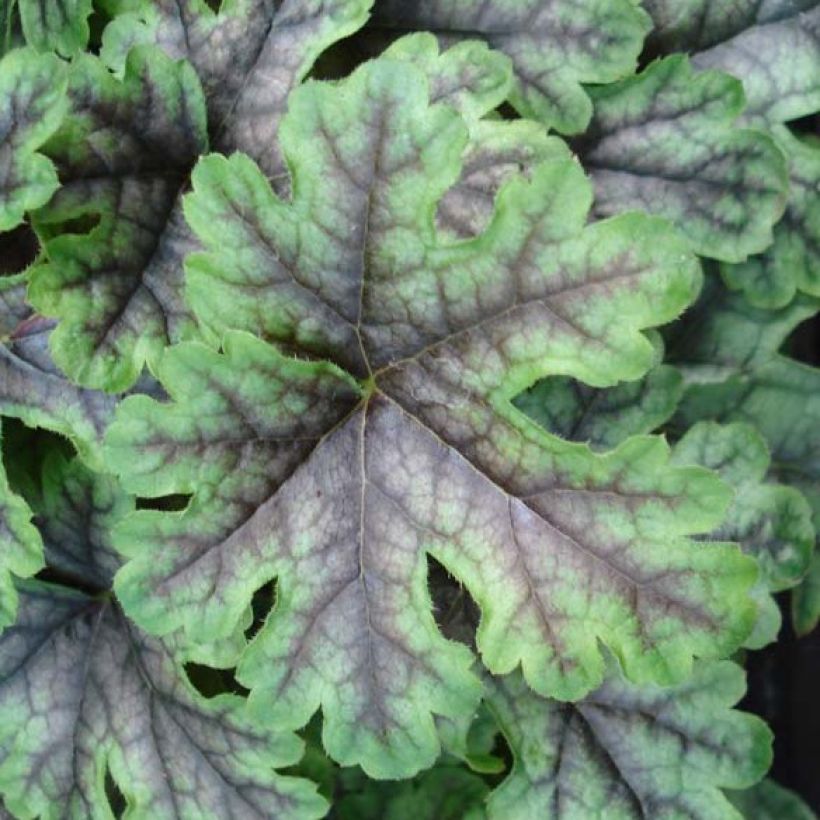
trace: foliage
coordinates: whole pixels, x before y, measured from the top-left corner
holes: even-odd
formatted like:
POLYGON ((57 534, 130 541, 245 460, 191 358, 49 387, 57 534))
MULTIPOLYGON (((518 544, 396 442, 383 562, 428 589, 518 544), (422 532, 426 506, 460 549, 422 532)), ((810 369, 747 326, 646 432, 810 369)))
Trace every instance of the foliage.
POLYGON ((773 737, 761 719, 737 708, 745 690, 743 656, 776 640, 782 624, 778 593, 791 589, 793 627, 804 635, 820 620, 820 417, 818 365, 799 360, 789 334, 818 313, 819 143, 791 123, 817 113, 818 3, 595 0, 225 0, 218 8, 202 0, 8 0, 0 4, 0 241, 10 248, 33 236, 38 248, 28 266, 4 262, 0 284, 0 415, 5 417, 0 484, 0 809, 18 818, 202 817, 353 818, 720 818, 812 815, 799 798, 767 778, 773 737))

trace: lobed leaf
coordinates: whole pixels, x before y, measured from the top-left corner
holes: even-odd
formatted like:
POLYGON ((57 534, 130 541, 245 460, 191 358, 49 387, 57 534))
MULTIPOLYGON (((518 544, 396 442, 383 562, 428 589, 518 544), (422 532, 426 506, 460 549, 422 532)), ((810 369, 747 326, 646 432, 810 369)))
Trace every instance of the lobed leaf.
POLYGON ((24 578, 35 574, 43 565, 43 546, 39 533, 31 522, 33 514, 23 498, 13 492, 10 488, 2 461, 0 461, 0 629, 14 622, 17 609, 18 598, 12 577, 24 578))
POLYGON ((648 372, 644 378, 634 381, 621 383, 611 388, 592 388, 578 381, 565 377, 548 378, 539 382, 515 399, 515 405, 545 429, 568 440, 587 442, 593 449, 602 450, 613 449, 629 437, 654 431, 673 415, 683 392, 682 378, 675 368, 659 365, 648 372))
POLYGON ((325 804, 305 781, 277 775, 271 767, 296 761, 301 747, 295 736, 272 730, 270 721, 248 717, 242 699, 232 694, 203 698, 186 678, 182 664, 196 655, 176 636, 153 639, 129 622, 107 590, 119 560, 111 545, 110 528, 134 504, 110 477, 92 474, 78 463, 52 459, 46 466, 43 497, 38 506, 49 569, 61 582, 22 581, 16 585, 21 599, 18 620, 0 636, 0 786, 7 807, 19 818, 112 817, 105 779, 110 776, 124 797, 129 815, 158 817, 244 815, 249 816, 309 818, 322 816, 325 804))
MULTIPOLYGON (((807 297, 798 297, 788 306, 776 311, 766 311, 752 307, 739 295, 731 294, 714 282, 689 318, 677 331, 670 346, 670 358, 684 373, 687 387, 675 421, 683 429, 701 419, 748 422, 757 428, 766 440, 772 459, 771 478, 801 490, 812 508, 815 530, 820 523, 820 495, 818 491, 820 472, 820 451, 816 434, 819 412, 820 372, 777 351, 797 324, 816 313, 817 302, 807 297)), ((807 631, 820 615, 820 597, 798 591, 801 631, 807 631)))
POLYGON ((760 718, 731 709, 745 692, 743 670, 729 662, 700 663, 687 681, 670 688, 630 685, 612 666, 602 686, 576 703, 565 704, 541 698, 529 689, 519 675, 486 679, 487 699, 516 759, 511 773, 489 798, 488 813, 491 820, 524 820, 535 816, 554 820, 598 816, 623 820, 650 817, 660 820, 685 816, 699 820, 739 818, 719 789, 750 786, 764 774, 771 762, 771 734, 760 718))
POLYGON ((580 3, 573 0, 545 3, 535 0, 461 0, 421 0, 412 4, 394 0, 380 0, 375 4, 372 27, 390 31, 427 30, 436 33, 445 43, 478 36, 512 59, 515 78, 509 100, 522 115, 540 120, 562 133, 577 133, 586 129, 593 107, 582 85, 611 82, 633 72, 648 25, 646 14, 629 0, 597 0, 580 3))
POLYGON ((0 413, 22 419, 28 425, 47 429, 62 434, 71 440, 87 463, 100 468, 102 456, 100 449, 104 431, 111 420, 117 399, 99 392, 78 387, 68 380, 54 364, 47 346, 54 326, 54 322, 36 314, 26 300, 29 273, 0 278, 0 413))
POLYGON ((798 291, 814 296, 820 296, 820 203, 820 143, 804 141, 793 136, 785 127, 775 126, 772 130, 789 163, 789 196, 783 217, 774 229, 774 243, 764 254, 753 257, 740 265, 724 265, 721 271, 728 286, 733 289, 743 291, 747 300, 756 307, 777 308, 786 306, 798 291))
POLYGON ((286 110, 288 93, 301 82, 322 50, 363 26, 373 0, 285 0, 276 4, 259 0, 238 0, 223 3, 216 12, 203 0, 145 0, 139 3, 114 2, 125 11, 106 28, 102 56, 109 66, 121 69, 134 43, 154 43, 175 60, 185 59, 194 67, 204 90, 214 148, 223 151, 241 150, 251 155, 271 178, 285 173, 277 143, 279 123, 286 110))
POLYGON ((122 524, 117 545, 132 559, 118 574, 116 589, 128 612, 147 629, 163 635, 183 626, 194 640, 232 633, 257 587, 276 577, 277 603, 240 662, 238 678, 251 688, 250 707, 288 727, 302 726, 322 707, 324 747, 342 765, 358 763, 373 777, 400 777, 432 764, 440 748, 433 715, 455 718, 471 713, 480 692, 469 651, 443 638, 432 617, 425 554, 433 556, 465 584, 484 612, 476 643, 486 665, 499 675, 522 665, 526 681, 541 694, 573 699, 597 686, 604 671, 598 640, 613 648, 635 680, 678 681, 690 668, 691 656, 730 652, 750 629, 754 614, 746 595, 756 570, 733 546, 697 546, 686 535, 715 527, 728 500, 726 487, 700 468, 670 468, 664 442, 641 436, 602 456, 539 430, 508 400, 539 377, 564 373, 598 386, 641 376, 657 355, 640 329, 674 318, 693 297, 700 272, 682 240, 660 220, 632 214, 585 227, 591 192, 576 162, 559 156, 503 186, 486 233, 454 244, 434 230, 437 201, 458 176, 468 128, 452 108, 429 104, 427 78, 404 62, 386 59, 367 64, 338 85, 310 84, 293 93, 279 139, 293 177, 291 202, 277 198, 261 171, 244 155, 206 157, 197 167, 185 211, 206 251, 188 259, 188 300, 216 339, 225 330, 222 354, 197 344, 180 344, 165 355, 158 372, 173 401, 161 404, 138 396, 123 403, 108 438, 110 464, 139 495, 194 494, 181 515, 141 511, 122 524), (285 348, 279 350, 229 326, 253 331, 285 348))
POLYGON ((9 53, 0 60, 0 231, 9 230, 22 222, 25 212, 44 205, 58 187, 58 178, 53 165, 39 150, 59 126, 65 112, 65 71, 59 60, 52 55, 39 55, 31 50, 21 49, 9 53))
POLYGON ((680 464, 699 464, 717 471, 735 491, 733 501, 722 524, 710 534, 713 538, 738 542, 746 553, 755 556, 761 571, 758 583, 760 612, 757 627, 745 644, 757 648, 776 639, 780 624, 779 608, 769 593, 776 592, 796 586, 806 574, 812 554, 815 538, 811 509, 802 494, 792 487, 763 482, 771 464, 765 441, 751 425, 737 422, 725 425, 703 421, 694 425, 675 446, 673 460, 680 464))
POLYGON ((693 63, 697 69, 720 69, 742 80, 749 105, 745 114, 749 119, 770 124, 792 120, 812 113, 820 107, 820 93, 813 79, 820 70, 820 48, 817 35, 820 22, 820 5, 814 0, 774 0, 762 4, 754 0, 690 0, 644 0, 643 5, 652 18, 655 28, 648 41, 649 48, 662 52, 685 51, 693 54, 693 63))
POLYGON ((92 12, 92 0, 17 0, 24 37, 27 43, 40 51, 56 51, 63 55, 72 56, 85 49, 89 39, 89 26, 88 19, 92 12))
POLYGON ((787 174, 782 155, 770 137, 756 131, 737 128, 734 123, 745 105, 741 82, 718 71, 694 72, 686 56, 678 55, 652 63, 638 75, 589 92, 595 106, 589 130, 574 144, 595 185, 595 213, 605 216, 635 208, 666 216, 686 235, 697 253, 735 263, 768 247, 772 241, 772 225, 781 217, 786 200, 787 174))
POLYGON ((194 161, 207 145, 204 105, 196 77, 189 66, 173 63, 158 51, 144 48, 132 50, 123 81, 116 80, 96 57, 81 55, 73 62, 69 87, 70 110, 62 127, 49 144, 48 151, 57 164, 63 185, 52 203, 36 217, 42 232, 60 234, 46 242, 47 263, 34 267, 28 296, 39 312, 60 319, 49 344, 56 363, 77 383, 116 392, 132 386, 146 362, 153 368, 165 344, 193 333, 193 321, 181 297, 181 258, 191 245, 180 219, 174 217, 174 203, 194 161), (96 217, 99 222, 87 233, 73 233, 69 223, 96 217))

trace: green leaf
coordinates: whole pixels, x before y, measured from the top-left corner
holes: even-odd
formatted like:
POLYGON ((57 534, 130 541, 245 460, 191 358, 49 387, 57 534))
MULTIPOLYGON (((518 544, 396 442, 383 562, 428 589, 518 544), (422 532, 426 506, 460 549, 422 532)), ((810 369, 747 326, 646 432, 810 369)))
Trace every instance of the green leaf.
POLYGON ((428 79, 430 102, 446 104, 455 108, 469 124, 470 139, 463 153, 461 174, 456 182, 445 191, 438 204, 436 219, 439 230, 460 238, 475 236, 486 228, 493 214, 495 197, 507 179, 522 172, 529 174, 540 161, 569 156, 566 144, 558 138, 548 137, 544 127, 531 121, 520 121, 513 124, 481 119, 502 103, 509 92, 512 76, 511 61, 500 52, 490 50, 485 43, 468 39, 441 53, 435 36, 426 32, 403 37, 393 43, 384 53, 388 58, 406 60, 424 71, 428 79))
POLYGON ((602 450, 612 449, 632 435, 648 433, 656 429, 672 416, 683 393, 681 375, 673 367, 659 366, 649 371, 645 377, 636 381, 624 382, 610 388, 593 388, 567 377, 556 377, 543 380, 516 398, 515 405, 547 430, 568 440, 588 442, 592 448, 602 450))
POLYGON ((23 498, 14 493, 9 486, 2 460, 0 463, 0 630, 13 622, 16 614, 18 598, 11 575, 23 578, 33 575, 43 567, 43 545, 39 533, 31 522, 33 513, 23 498))
POLYGON ((814 630, 820 621, 820 551, 815 551, 806 577, 794 593, 792 597, 792 618, 797 635, 805 635, 814 630))
POLYGON ((743 264, 722 266, 722 273, 727 284, 733 289, 743 290, 746 297, 754 306, 766 308, 778 308, 787 305, 798 291, 820 297, 820 186, 820 142, 799 140, 784 127, 776 127, 772 130, 788 160, 790 189, 786 210, 782 220, 774 227, 774 244, 764 254, 751 258, 743 264))
POLYGON ((53 164, 38 151, 59 126, 65 112, 65 70, 61 62, 53 55, 38 55, 30 50, 14 50, 0 60, 0 180, 0 231, 10 230, 21 222, 25 212, 44 205, 58 187, 58 181, 53 164))
POLYGON ((75 382, 115 392, 131 387, 146 362, 153 368, 165 344, 191 334, 193 322, 181 297, 181 259, 192 244, 174 204, 195 160, 207 145, 204 104, 196 77, 189 66, 174 63, 157 50, 146 48, 132 50, 124 80, 117 81, 97 58, 82 54, 72 65, 69 88, 70 110, 63 125, 47 147, 57 165, 63 186, 53 201, 36 219, 43 233, 61 233, 45 243, 48 262, 33 269, 29 297, 39 312, 61 319, 49 343, 56 362, 75 382), (100 222, 87 233, 76 234, 62 224, 96 216, 100 222))
POLYGON ((38 217, 40 232, 53 237, 46 248, 51 263, 37 270, 30 294, 39 311, 61 320, 52 343, 56 361, 76 383, 117 393, 132 386, 146 365, 153 370, 165 345, 195 335, 194 324, 182 297, 183 259, 196 245, 178 205, 196 157, 206 149, 210 132, 218 148, 249 150, 273 174, 282 171, 275 134, 290 90, 302 79, 321 50, 365 21, 367 0, 318 0, 278 3, 276 13, 263 3, 235 3, 216 16, 204 2, 169 2, 146 3, 116 19, 106 30, 104 56, 124 74, 120 82, 110 75, 103 61, 83 54, 75 63, 71 73, 69 118, 48 149, 58 166, 64 186, 53 205, 38 217), (72 234, 72 223, 99 217, 99 223, 87 235, 72 234), (145 43, 156 43, 169 57, 145 43))
POLYGON ((483 808, 489 789, 480 777, 463 768, 451 763, 440 762, 432 768, 413 779, 402 783, 373 781, 364 779, 347 794, 343 793, 334 806, 334 814, 341 820, 482 820, 485 816, 483 808))
POLYGON ((40 51, 56 51, 66 56, 72 56, 85 49, 89 38, 89 29, 88 18, 92 11, 92 0, 17 0, 24 35, 27 43, 40 51))
POLYGON ((692 53, 695 66, 701 69, 721 69, 742 80, 749 104, 746 114, 750 119, 771 124, 799 118, 820 109, 820 92, 814 79, 820 71, 820 47, 817 42, 820 23, 820 7, 815 0, 774 0, 762 3, 752 0, 643 0, 643 5, 653 19, 654 29, 647 44, 652 53, 682 51, 692 53))
POLYGON ((597 84, 611 82, 633 72, 649 23, 647 15, 629 0, 594 0, 580 4, 571 0, 547 3, 536 0, 422 0, 410 4, 401 0, 379 0, 375 8, 372 26, 390 31, 427 30, 434 32, 446 43, 465 38, 482 37, 491 47, 508 55, 513 63, 515 80, 509 99, 522 115, 538 119, 562 133, 582 132, 590 120, 592 106, 582 83, 597 84))
POLYGON ((746 553, 755 557, 761 570, 759 585, 761 589, 761 605, 766 623, 760 624, 745 645, 757 648, 776 639, 780 624, 778 606, 766 593, 776 592, 796 586, 807 572, 813 551, 815 538, 811 509, 802 494, 794 488, 763 481, 771 465, 766 443, 753 426, 741 423, 723 425, 705 421, 695 424, 675 446, 673 460, 677 464, 699 464, 717 471, 736 492, 723 524, 710 534, 712 538, 738 542, 746 553), (765 613, 772 613, 775 617, 767 617, 765 613))
POLYGON ((20 818, 112 818, 105 782, 108 773, 127 802, 127 816, 180 817, 255 816, 293 818, 321 817, 325 804, 306 781, 277 775, 271 767, 290 764, 300 757, 301 745, 294 736, 273 730, 269 720, 249 717, 241 698, 226 693, 206 700, 186 678, 182 665, 208 653, 187 649, 178 636, 153 639, 129 622, 107 590, 119 561, 111 545, 110 528, 134 503, 111 478, 90 473, 78 463, 57 459, 47 464, 38 519, 42 521, 48 565, 55 576, 87 591, 83 593, 57 582, 19 581, 20 608, 17 622, 0 636, 0 789, 8 808, 20 818))
POLYGON ((96 391, 79 388, 69 381, 55 365, 48 350, 48 341, 54 327, 54 322, 36 314, 26 300, 26 289, 29 277, 28 273, 0 278, 0 413, 22 419, 27 425, 44 428, 62 434, 71 440, 79 452, 90 465, 101 468, 101 438, 112 417, 117 398, 96 391))
POLYGON ((782 155, 770 137, 756 131, 736 128, 734 123, 745 105, 741 82, 717 71, 694 73, 686 56, 679 55, 651 63, 640 75, 590 91, 595 111, 589 130, 577 141, 575 147, 595 184, 595 213, 605 216, 636 208, 666 216, 686 235, 697 253, 735 263, 768 247, 772 241, 772 226, 782 215, 787 193, 787 172, 782 155))
POLYGON ((270 178, 285 172, 276 137, 290 91, 301 82, 320 53, 336 41, 353 33, 365 23, 372 0, 286 0, 276 3, 254 0, 225 1, 217 13, 203 0, 146 0, 135 4, 127 0, 112 5, 128 9, 105 29, 102 57, 110 66, 121 69, 130 48, 136 43, 154 43, 175 59, 187 59, 193 66, 204 88, 214 149, 225 151, 240 150, 252 155, 270 178))
MULTIPOLYGON (((774 480, 795 487, 803 493, 812 508, 815 531, 820 527, 820 443, 816 434, 820 420, 820 371, 778 352, 789 334, 799 323, 818 312, 818 301, 799 296, 787 307, 772 312, 753 308, 739 295, 729 293, 716 282, 712 282, 697 306, 676 330, 669 347, 670 360, 683 371, 687 386, 675 422, 682 430, 702 419, 749 422, 761 432, 770 450, 772 461, 769 475, 774 480)), ((803 604, 805 611, 799 620, 801 632, 811 627, 818 604, 813 591, 803 604)))
POLYGON ((641 329, 673 319, 694 296, 700 271, 683 243, 660 219, 634 214, 586 226, 591 191, 576 161, 559 157, 504 185, 489 229, 474 240, 450 243, 433 229, 437 200, 458 174, 468 129, 452 108, 428 105, 426 79, 406 63, 387 59, 367 64, 340 84, 308 84, 294 93, 279 138, 293 176, 291 203, 277 198, 261 171, 244 155, 206 157, 197 167, 185 211, 207 251, 189 258, 189 300, 216 337, 232 323, 288 347, 284 353, 242 332, 227 332, 221 354, 193 342, 170 349, 158 370, 172 401, 125 400, 108 437, 110 464, 139 495, 195 494, 181 515, 141 511, 123 523, 117 544, 133 560, 118 574, 117 589, 129 613, 151 632, 185 628, 194 639, 230 634, 258 586, 276 576, 278 602, 239 664, 239 678, 252 689, 251 706, 287 726, 303 726, 320 706, 324 713, 324 745, 333 758, 379 777, 407 776, 433 763, 440 749, 433 716, 457 717, 472 712, 479 690, 468 650, 442 639, 431 614, 424 553, 430 553, 465 584, 484 612, 477 645, 489 669, 504 674, 522 663, 527 682, 544 694, 575 698, 597 685, 604 670, 598 640, 612 647, 635 679, 677 680, 689 671, 692 656, 731 652, 751 626, 754 614, 746 595, 756 570, 733 546, 698 547, 686 535, 716 527, 728 500, 727 487, 701 468, 671 469, 663 440, 637 436, 603 457, 541 431, 509 402, 524 387, 549 374, 570 375, 600 386, 641 376, 657 356, 641 329))
POLYGON ((603 685, 578 702, 565 704, 541 698, 527 687, 520 675, 486 679, 487 699, 516 759, 511 774, 491 795, 488 807, 490 820, 528 820, 533 817, 560 820, 600 817, 615 820, 688 817, 698 820, 741 820, 719 789, 749 787, 763 775, 771 763, 771 733, 758 717, 731 709, 745 691, 743 670, 728 661, 697 664, 690 679, 672 688, 633 685, 624 680, 613 665, 603 685))
POLYGON ((781 786, 772 780, 767 778, 746 791, 730 792, 728 796, 733 805, 744 817, 756 820, 816 820, 816 816, 797 794, 781 786))

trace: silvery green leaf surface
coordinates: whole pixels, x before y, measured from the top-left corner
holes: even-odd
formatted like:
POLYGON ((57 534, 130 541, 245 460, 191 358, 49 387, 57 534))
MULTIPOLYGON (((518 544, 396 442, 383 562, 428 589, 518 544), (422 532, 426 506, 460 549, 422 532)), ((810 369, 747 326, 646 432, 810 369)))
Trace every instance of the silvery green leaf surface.
POLYGON ((31 521, 33 514, 27 503, 10 488, 2 461, 0 461, 0 629, 14 622, 19 597, 14 586, 13 576, 24 578, 35 574, 43 565, 43 547, 41 537, 31 521))
POLYGON ((604 456, 539 429, 509 402, 523 388, 546 375, 568 375, 600 387, 640 377, 656 361, 656 350, 641 330, 673 319, 693 299, 700 273, 683 240, 660 219, 634 214, 586 225, 592 192, 577 163, 560 155, 502 186, 489 227, 475 239, 454 241, 433 225, 438 201, 459 173, 470 126, 450 107, 429 104, 426 76, 405 62, 387 58, 366 64, 343 82, 308 84, 293 94, 278 136, 293 176, 290 202, 277 197, 261 170, 242 154, 201 160, 184 210, 205 251, 188 258, 188 300, 202 323, 221 343, 221 353, 197 343, 182 343, 164 354, 158 373, 172 400, 127 399, 108 435, 108 458, 130 490, 144 496, 193 493, 183 513, 139 511, 120 525, 117 545, 130 559, 114 585, 127 612, 148 630, 162 635, 183 627, 194 640, 232 633, 257 588, 276 577, 277 603, 240 662, 238 678, 251 689, 250 708, 296 729, 322 707, 324 746, 334 759, 378 777, 408 776, 433 763, 440 750, 434 717, 455 718, 472 713, 480 693, 469 650, 442 637, 433 618, 426 581, 428 553, 462 581, 483 610, 476 646, 489 669, 500 675, 520 666, 529 685, 543 694, 573 699, 597 686, 605 669, 598 641, 612 647, 633 680, 678 681, 690 671, 692 655, 715 656, 739 644, 753 624, 755 610, 747 594, 757 570, 735 547, 713 544, 706 550, 687 537, 716 527, 729 500, 728 488, 703 468, 672 468, 662 439, 636 436, 604 456))
POLYGON ((538 383, 515 399, 516 406, 546 429, 568 440, 588 442, 593 448, 603 450, 614 448, 630 436, 654 431, 673 415, 682 394, 682 380, 680 374, 672 367, 661 365, 651 369, 643 379, 622 383, 612 388, 592 388, 578 381, 565 377, 548 378, 538 383))
POLYGON ((772 131, 789 164, 789 195, 784 215, 774 228, 774 244, 762 254, 752 257, 743 264, 723 266, 722 273, 727 284, 733 289, 743 291, 747 300, 757 307, 776 308, 787 306, 798 291, 813 296, 820 296, 820 197, 820 142, 809 138, 799 139, 783 126, 773 126, 772 131))
POLYGON ((740 81, 719 71, 695 72, 685 56, 677 55, 651 63, 638 75, 590 91, 595 110, 589 129, 573 144, 595 185, 595 212, 605 216, 631 209, 640 209, 669 218, 691 242, 697 253, 735 263, 767 248, 772 242, 772 225, 781 217, 787 198, 787 170, 783 155, 769 136, 759 131, 741 128, 735 122, 745 105, 740 81))
POLYGON ((584 820, 593 816, 627 820, 649 817, 661 820, 684 817, 706 820, 741 820, 720 789, 751 785, 765 773, 771 761, 771 733, 758 717, 731 709, 745 691, 743 670, 728 661, 698 664, 688 680, 670 689, 627 683, 613 666, 601 686, 575 704, 547 700, 532 692, 518 674, 486 680, 487 700, 513 752, 514 764, 510 774, 488 799, 489 820, 525 820, 536 817, 552 820, 584 820))
POLYGON ((536 0, 430 0, 408 3, 401 0, 377 0, 374 7, 372 27, 395 32, 421 30, 435 32, 446 44, 465 38, 480 38, 512 59, 515 80, 509 99, 523 115, 537 119, 563 133, 583 132, 589 121, 592 107, 582 83, 597 84, 611 82, 633 72, 648 26, 647 16, 637 5, 626 0, 594 0, 588 3, 569 0, 547 3, 536 0))
POLYGON ((102 56, 111 67, 122 68, 129 49, 136 43, 156 44, 174 60, 185 59, 191 63, 203 87, 214 148, 223 151, 241 150, 251 155, 271 178, 284 173, 276 136, 279 124, 287 106, 288 93, 302 80, 319 54, 331 44, 363 26, 373 0, 240 0, 223 3, 216 12, 203 0, 147 0, 136 3, 122 3, 123 12, 105 30, 102 56))
POLYGON ((32 427, 41 427, 61 434, 70 439, 87 462, 99 468, 101 464, 100 444, 105 429, 113 417, 116 398, 97 391, 80 388, 69 381, 55 365, 49 351, 48 341, 55 323, 35 313, 25 298, 29 275, 24 273, 0 278, 0 414, 19 418, 32 427))
POLYGON ((21 222, 25 213, 46 203, 58 187, 58 179, 53 165, 41 152, 42 146, 59 126, 65 112, 65 69, 54 55, 40 55, 29 49, 17 49, 4 56, 0 62, 0 231, 10 230, 21 222))
POLYGON ((113 818, 106 781, 109 776, 126 802, 126 813, 140 817, 245 817, 312 818, 322 815, 325 805, 308 782, 276 774, 272 767, 294 763, 302 749, 295 736, 273 730, 267 720, 248 716, 242 698, 227 693, 206 700, 188 680, 182 664, 209 654, 185 646, 177 635, 155 640, 129 622, 108 589, 120 560, 111 544, 111 526, 134 506, 112 478, 93 474, 78 462, 55 457, 46 462, 42 495, 34 504, 50 572, 59 582, 21 581, 16 584, 20 600, 17 621, 0 635, 0 792, 14 816, 22 818, 113 818))
POLYGON ((656 29, 649 44, 662 52, 683 51, 693 53, 693 64, 700 69, 718 69, 732 74, 742 81, 748 103, 747 118, 771 124, 799 118, 820 109, 820 92, 814 79, 820 71, 820 47, 818 37, 820 22, 820 4, 815 0, 739 0, 687 0, 683 3, 672 0, 645 0, 643 5, 652 17, 656 29))
MULTIPOLYGON (((786 307, 771 311, 754 308, 739 294, 730 293, 716 281, 711 281, 696 307, 673 333, 669 346, 670 358, 684 374, 686 389, 676 419, 677 426, 685 430, 700 419, 749 422, 761 432, 771 453, 770 478, 794 487, 803 493, 812 508, 815 530, 820 522, 820 443, 816 434, 820 414, 820 370, 791 358, 779 351, 797 324, 817 314, 818 302, 808 297, 798 297, 786 307)), ((807 590, 797 590, 799 631, 808 631, 820 615, 820 598, 811 570, 807 590)))
POLYGON ((732 503, 723 522, 710 534, 713 538, 737 542, 746 553, 754 556, 760 568, 758 602, 760 613, 757 626, 746 642, 747 646, 758 648, 775 640, 780 627, 780 610, 770 594, 797 586, 807 573, 815 542, 815 532, 812 522, 812 510, 803 495, 796 488, 764 481, 771 465, 766 442, 753 426, 739 422, 722 425, 715 422, 702 421, 692 426, 675 446, 673 460, 680 464, 700 464, 717 471, 735 490, 732 503))

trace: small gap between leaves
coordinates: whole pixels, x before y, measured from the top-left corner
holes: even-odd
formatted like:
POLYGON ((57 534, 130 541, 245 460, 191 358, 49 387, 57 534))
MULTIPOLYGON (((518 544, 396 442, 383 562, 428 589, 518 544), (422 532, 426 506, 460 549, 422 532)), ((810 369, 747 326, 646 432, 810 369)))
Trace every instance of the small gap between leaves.
POLYGON ((192 498, 192 494, 173 494, 155 498, 136 497, 135 506, 137 510, 157 510, 167 512, 175 512, 185 510, 192 498))
POLYGON ((237 680, 235 674, 235 669, 218 669, 190 661, 183 665, 187 676, 193 687, 206 699, 210 699, 222 694, 233 694, 245 697, 249 694, 249 690, 242 686, 237 680))
POLYGON ((479 608, 465 586, 452 576, 444 566, 428 555, 428 583, 433 603, 433 613, 437 624, 443 635, 447 638, 475 648, 475 637, 479 616, 479 608))
POLYGON ((25 270, 36 260, 39 250, 39 241, 30 226, 24 223, 8 232, 0 234, 0 276, 12 276, 25 270))
POLYGON ((36 580, 46 583, 53 584, 80 592, 92 598, 108 597, 110 590, 97 587, 74 575, 62 571, 53 567, 47 566, 35 575, 36 580))
POLYGON ((274 579, 266 583, 254 592, 252 599, 251 606, 253 619, 249 627, 244 632, 246 639, 250 641, 259 631, 262 627, 267 619, 275 603, 276 597, 276 584, 274 579))
POLYGON ((119 819, 123 816, 127 806, 126 800, 115 780, 109 767, 107 765, 105 774, 104 785, 105 793, 111 812, 115 818, 119 819))
POLYGON ((790 357, 798 361, 811 366, 820 366, 820 315, 816 315, 799 324, 790 334, 782 347, 783 352, 790 357))

